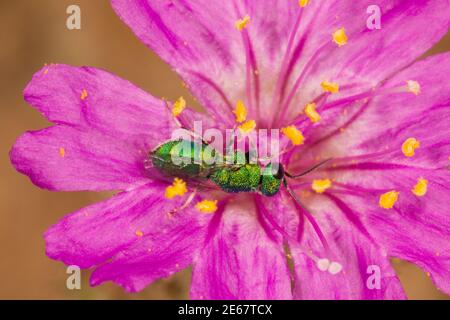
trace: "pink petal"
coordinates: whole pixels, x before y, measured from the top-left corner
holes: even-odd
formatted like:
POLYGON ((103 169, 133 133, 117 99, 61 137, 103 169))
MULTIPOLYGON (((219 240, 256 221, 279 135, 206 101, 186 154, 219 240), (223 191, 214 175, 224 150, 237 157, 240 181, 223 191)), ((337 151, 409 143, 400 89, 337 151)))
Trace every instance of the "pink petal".
POLYGON ((391 266, 385 252, 369 237, 356 227, 341 210, 338 206, 324 199, 317 199, 317 201, 309 202, 308 208, 312 212, 327 240, 330 249, 325 248, 319 240, 317 235, 309 224, 305 224, 304 235, 301 247, 296 242, 290 241, 290 246, 295 266, 296 278, 295 291, 295 297, 301 299, 404 299, 405 297, 402 287, 391 266), (313 253, 317 258, 327 260, 327 264, 323 270, 319 269, 318 262, 309 257, 309 253, 313 253), (335 266, 342 267, 342 271, 335 266), (308 254, 304 254, 306 249, 308 254))
MULTIPOLYGON (((187 196, 169 201, 163 197, 166 185, 156 182, 151 182, 135 189, 118 194, 110 199, 84 208, 67 216, 47 231, 45 235, 47 254, 52 259, 60 260, 66 264, 73 264, 86 268, 100 264, 114 257, 116 259, 127 250, 134 250, 142 245, 146 245, 146 250, 152 248, 155 254, 170 244, 168 238, 170 233, 181 228, 187 228, 186 224, 191 224, 192 228, 198 228, 202 218, 200 214, 194 214, 191 209, 178 213, 169 219, 168 213, 183 202, 187 196), (156 242, 150 247, 149 241, 156 242)), ((185 241, 189 242, 189 231, 181 234, 186 237, 185 241)), ((147 266, 149 270, 151 266, 147 266)))
POLYGON ((268 115, 272 96, 273 86, 279 71, 290 30, 293 26, 298 7, 295 1, 284 1, 268 0, 241 2, 223 1, 212 3, 207 0, 194 1, 140 0, 127 1, 119 0, 111 0, 113 8, 121 18, 143 42, 174 68, 188 85, 192 92, 221 125, 233 124, 234 116, 231 111, 234 107, 238 99, 244 100, 250 110, 249 118, 258 117, 256 105, 259 99, 261 121, 265 121, 264 115, 268 115), (250 15, 250 24, 242 33, 235 28, 235 22, 246 15, 250 15), (248 32, 251 48, 247 52, 245 44, 246 32, 248 32), (252 102, 248 100, 247 89, 250 94, 252 102), (248 80, 252 83, 247 86, 248 80))
MULTIPOLYGON (((41 187, 53 190, 122 190, 149 177, 144 170, 144 161, 149 151, 162 142, 170 139, 172 130, 177 127, 164 102, 156 99, 130 83, 102 70, 85 67, 81 68, 64 65, 49 65, 36 73, 24 92, 26 101, 35 107, 57 126, 34 132, 27 132, 19 138, 10 153, 12 163, 17 170, 29 176, 34 183, 41 187)), ((205 126, 211 121, 186 109, 182 116, 189 123, 194 119, 206 119, 205 126)))
POLYGON ((16 170, 30 177, 33 183, 43 188, 54 190, 116 190, 125 189, 140 181, 145 181, 144 162, 148 151, 144 145, 137 145, 131 146, 126 143, 101 134, 93 130, 77 128, 73 126, 58 125, 41 130, 28 132, 18 139, 10 153, 10 158, 16 170))
POLYGON ((199 251, 194 261, 193 274, 191 289, 191 297, 197 299, 288 299, 292 298, 289 272, 282 244, 279 240, 270 238, 251 202, 248 195, 227 206, 222 216, 215 218, 210 227, 210 235, 199 251))

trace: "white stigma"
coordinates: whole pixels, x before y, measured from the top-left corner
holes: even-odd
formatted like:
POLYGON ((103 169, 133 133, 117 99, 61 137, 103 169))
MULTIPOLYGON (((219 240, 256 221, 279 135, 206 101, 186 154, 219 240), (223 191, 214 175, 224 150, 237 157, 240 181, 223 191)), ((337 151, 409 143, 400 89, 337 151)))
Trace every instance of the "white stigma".
POLYGON ((317 268, 323 272, 328 271, 330 274, 335 275, 342 271, 343 268, 341 264, 337 262, 332 262, 328 259, 327 258, 317 259, 316 264, 317 268))
POLYGON ((342 269, 343 268, 342 265, 337 262, 333 262, 329 265, 328 272, 333 275, 334 275, 339 273, 342 269))
POLYGON ((317 266, 319 270, 323 271, 327 271, 330 266, 330 261, 328 259, 324 258, 322 259, 317 260, 317 266))

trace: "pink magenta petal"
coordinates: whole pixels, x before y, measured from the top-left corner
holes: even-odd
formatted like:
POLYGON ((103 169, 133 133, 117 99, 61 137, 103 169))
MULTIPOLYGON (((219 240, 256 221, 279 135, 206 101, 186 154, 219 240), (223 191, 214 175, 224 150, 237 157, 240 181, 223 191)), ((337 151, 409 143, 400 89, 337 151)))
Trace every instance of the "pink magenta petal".
MULTIPOLYGON (((45 237, 48 256, 56 260, 60 260, 66 264, 74 264, 84 268, 95 266, 114 258, 108 265, 103 265, 95 278, 97 283, 107 280, 115 280, 112 276, 117 269, 112 268, 116 265, 129 263, 128 271, 121 275, 122 279, 130 277, 130 283, 120 282, 132 289, 133 265, 138 259, 158 259, 158 255, 162 259, 164 254, 173 254, 178 253, 182 256, 187 257, 187 253, 181 251, 190 252, 198 247, 199 240, 202 235, 201 227, 209 218, 194 209, 186 209, 172 216, 168 215, 170 211, 181 205, 187 196, 169 201, 163 197, 166 185, 156 182, 151 182, 135 189, 118 194, 110 199, 87 207, 67 216, 47 231, 45 237), (134 258, 130 252, 137 253, 134 258)), ((149 263, 144 267, 150 273, 162 273, 160 269, 179 263, 175 259, 166 266, 149 263)))
MULTIPOLYGON (((64 65, 51 64, 36 73, 24 92, 26 101, 35 107, 57 126, 33 132, 27 132, 19 138, 10 153, 11 161, 17 170, 29 176, 34 183, 41 187, 53 190, 122 190, 148 177, 144 171, 144 163, 149 151, 157 145, 171 138, 172 130, 177 127, 164 101, 158 100, 130 83, 102 70, 85 67, 81 68, 64 65)), ((204 127, 211 126, 210 120, 187 109, 183 114, 183 118, 191 125, 193 120, 204 120, 204 127)))
POLYGON ((200 249, 194 261, 191 297, 197 299, 288 299, 292 297, 289 271, 283 249, 282 242, 271 239, 259 221, 255 209, 250 201, 251 197, 245 195, 243 198, 227 206, 217 226, 211 231, 211 235, 200 249))
POLYGON ((368 238, 353 225, 334 203, 325 199, 316 199, 318 200, 309 204, 309 209, 314 213, 327 240, 329 248, 324 248, 317 235, 309 224, 305 224, 304 235, 301 245, 293 241, 289 243, 294 261, 296 277, 294 296, 298 299, 404 299, 405 297, 402 287, 391 266, 385 252, 374 243, 372 239, 368 238), (310 255, 311 253, 320 260, 314 260, 310 255))

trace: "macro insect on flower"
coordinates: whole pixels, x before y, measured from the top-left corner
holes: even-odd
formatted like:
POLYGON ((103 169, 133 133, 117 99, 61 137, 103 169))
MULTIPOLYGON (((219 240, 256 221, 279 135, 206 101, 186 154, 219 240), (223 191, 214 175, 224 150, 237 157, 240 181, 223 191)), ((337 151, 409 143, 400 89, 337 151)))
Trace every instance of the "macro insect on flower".
POLYGON ((395 257, 409 261, 426 271, 440 290, 450 293, 449 188, 450 90, 448 84, 450 53, 418 59, 449 31, 450 1, 379 0, 378 4, 383 14, 381 30, 366 29, 366 9, 373 1, 255 0, 244 1, 176 0, 112 0, 112 6, 119 16, 147 46, 173 67, 205 109, 206 115, 191 111, 182 97, 172 103, 156 99, 128 82, 96 68, 48 65, 36 73, 24 92, 27 101, 55 125, 20 136, 10 153, 12 164, 41 188, 60 191, 85 190, 119 190, 116 196, 68 215, 45 233, 47 256, 65 263, 93 269, 91 285, 113 280, 128 291, 139 291, 152 282, 192 265, 191 298, 204 299, 400 299, 406 297, 388 259, 395 257), (261 179, 242 192, 230 193, 230 177, 205 190, 191 178, 174 175, 168 180, 167 162, 158 162, 167 152, 155 156, 162 146, 172 149, 171 132, 179 127, 190 128, 195 120, 220 130, 232 128, 247 134, 260 129, 281 129, 280 164, 291 175, 308 173, 295 179, 283 175, 291 191, 278 179, 279 189, 265 196, 261 179), (368 271, 378 267, 379 280, 368 285, 368 271))

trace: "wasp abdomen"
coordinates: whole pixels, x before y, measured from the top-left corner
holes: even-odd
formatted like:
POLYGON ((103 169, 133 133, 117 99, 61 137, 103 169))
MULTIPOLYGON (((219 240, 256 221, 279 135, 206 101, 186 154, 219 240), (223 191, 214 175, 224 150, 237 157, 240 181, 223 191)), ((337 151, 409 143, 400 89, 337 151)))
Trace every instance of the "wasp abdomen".
POLYGON ((204 161, 214 156, 214 150, 205 150, 209 145, 186 140, 178 140, 164 143, 151 152, 149 156, 155 168, 166 175, 193 178, 197 178, 203 176, 207 170, 208 166, 204 161))
POLYGON ((222 168, 215 170, 213 174, 210 177, 211 180, 223 190, 230 193, 245 192, 257 191, 261 178, 261 174, 260 167, 255 164, 246 164, 236 168, 231 167, 229 168, 222 168))

